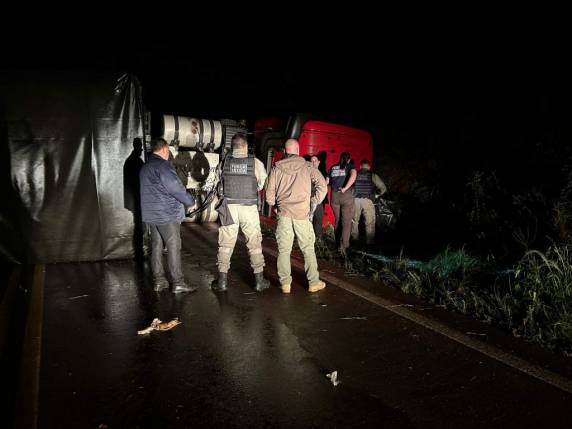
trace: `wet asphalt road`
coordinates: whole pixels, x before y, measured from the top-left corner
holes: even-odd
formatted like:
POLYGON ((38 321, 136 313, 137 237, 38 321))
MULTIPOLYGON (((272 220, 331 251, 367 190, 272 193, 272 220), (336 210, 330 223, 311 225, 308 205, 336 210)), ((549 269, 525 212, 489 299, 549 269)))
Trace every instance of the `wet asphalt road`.
MULTIPOLYGON (((216 228, 192 225, 184 227, 184 269, 187 280, 201 288, 195 294, 154 293, 144 271, 129 261, 102 263, 48 265, 46 276, 39 406, 39 427, 70 428, 107 426, 111 428, 208 427, 279 427, 496 428, 569 427, 570 395, 529 377, 334 286, 316 294, 306 293, 303 278, 297 273, 291 296, 282 296, 277 287, 258 295, 250 288, 253 278, 244 244, 239 242, 235 250, 228 294, 218 295, 210 291, 209 284, 215 275, 216 228), (165 321, 178 316, 183 324, 172 330, 138 337, 137 330, 147 327, 155 316, 165 321), (337 369, 341 384, 334 388, 325 374, 337 369)), ((276 286, 275 260, 267 258, 268 275, 276 286)))

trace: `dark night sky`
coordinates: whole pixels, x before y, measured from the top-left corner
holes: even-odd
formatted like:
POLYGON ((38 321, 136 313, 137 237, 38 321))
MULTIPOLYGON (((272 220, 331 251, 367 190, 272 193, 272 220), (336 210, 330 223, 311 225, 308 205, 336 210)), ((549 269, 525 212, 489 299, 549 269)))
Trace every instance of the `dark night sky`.
POLYGON ((131 39, 103 39, 73 45, 68 39, 11 46, 4 57, 5 65, 12 68, 117 69, 134 71, 141 79, 147 91, 147 103, 162 110, 187 110, 192 113, 235 114, 255 115, 274 110, 293 111, 308 111, 377 121, 388 117, 395 126, 407 126, 427 119, 431 122, 441 115, 485 115, 497 109, 513 110, 529 100, 533 104, 544 97, 553 98, 570 91, 567 73, 569 69, 564 53, 555 46, 526 40, 455 40, 454 33, 447 39, 425 41, 422 37, 410 38, 373 39, 371 33, 363 38, 334 39, 330 40, 297 37, 288 42, 262 44, 261 40, 223 44, 215 38, 212 43, 184 42, 177 38, 160 42, 148 43, 131 39))
POLYGON ((477 32, 469 39, 459 38, 455 31, 436 39, 409 35, 403 30, 386 37, 372 28, 362 37, 349 38, 324 36, 313 38, 298 34, 293 38, 265 44, 263 36, 249 42, 212 39, 212 43, 184 43, 178 38, 149 43, 117 39, 92 40, 79 45, 70 44, 67 39, 10 48, 6 55, 8 68, 104 70, 131 70, 138 75, 143 85, 146 103, 151 112, 216 117, 253 118, 268 114, 302 112, 318 114, 335 121, 366 128, 374 134, 379 152, 392 153, 399 158, 415 152, 418 158, 437 156, 447 163, 461 156, 467 163, 485 160, 493 149, 503 161, 524 144, 533 145, 550 138, 555 145, 567 144, 571 94, 569 68, 563 51, 555 43, 541 41, 532 33, 525 38, 514 34, 504 39, 484 38, 477 32))

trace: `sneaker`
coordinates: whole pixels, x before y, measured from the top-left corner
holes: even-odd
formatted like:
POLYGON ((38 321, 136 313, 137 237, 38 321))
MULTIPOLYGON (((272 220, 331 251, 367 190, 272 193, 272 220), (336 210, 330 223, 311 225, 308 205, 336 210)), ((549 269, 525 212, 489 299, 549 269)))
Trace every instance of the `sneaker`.
POLYGON ((325 288, 326 286, 325 282, 321 281, 317 281, 319 282, 310 285, 308 290, 311 294, 312 293, 316 292, 325 288))
POLYGON ((285 285, 281 285, 281 289, 282 293, 287 294, 289 294, 291 291, 291 285, 289 284, 285 285))
POLYGON ((161 291, 169 288, 169 283, 165 280, 159 280, 154 283, 154 291, 159 292, 161 291))
POLYGON ((174 287, 172 292, 175 293, 194 292, 198 290, 198 287, 196 286, 190 286, 185 283, 182 283, 174 287))

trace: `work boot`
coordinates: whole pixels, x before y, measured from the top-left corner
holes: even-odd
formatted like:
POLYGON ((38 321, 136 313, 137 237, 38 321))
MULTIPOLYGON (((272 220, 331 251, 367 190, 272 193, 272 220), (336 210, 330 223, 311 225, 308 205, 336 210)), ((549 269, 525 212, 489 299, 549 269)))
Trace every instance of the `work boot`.
POLYGON ((212 284, 211 282, 211 287, 213 291, 218 292, 226 292, 227 290, 227 273, 219 272, 218 279, 213 280, 212 284))
POLYGON ((311 293, 312 293, 316 292, 325 288, 326 286, 325 282, 321 281, 316 282, 316 283, 309 285, 309 287, 308 291, 311 293))
POLYGON ((172 292, 176 294, 179 293, 190 292, 194 292, 198 290, 198 286, 190 286, 183 282, 177 285, 175 285, 172 292))
POLYGON ((167 280, 163 279, 164 280, 158 280, 154 282, 154 291, 159 292, 161 291, 169 288, 169 284, 167 280))
POLYGON ((263 273, 264 272, 258 272, 260 273, 255 273, 255 288, 254 288, 257 292, 261 292, 266 289, 270 288, 270 282, 266 279, 264 278, 263 273))

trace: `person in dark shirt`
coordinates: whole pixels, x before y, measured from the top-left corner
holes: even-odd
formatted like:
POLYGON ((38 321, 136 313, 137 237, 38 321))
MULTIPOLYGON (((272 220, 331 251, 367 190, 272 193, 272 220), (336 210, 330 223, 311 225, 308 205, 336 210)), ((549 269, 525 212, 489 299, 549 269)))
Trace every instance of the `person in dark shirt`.
POLYGON ((351 161, 350 152, 341 152, 339 163, 333 166, 328 175, 327 182, 331 189, 331 205, 335 219, 335 229, 339 244, 338 250, 344 257, 349 246, 352 225, 352 221, 354 213, 354 206, 353 185, 356 179, 357 173, 351 161))

